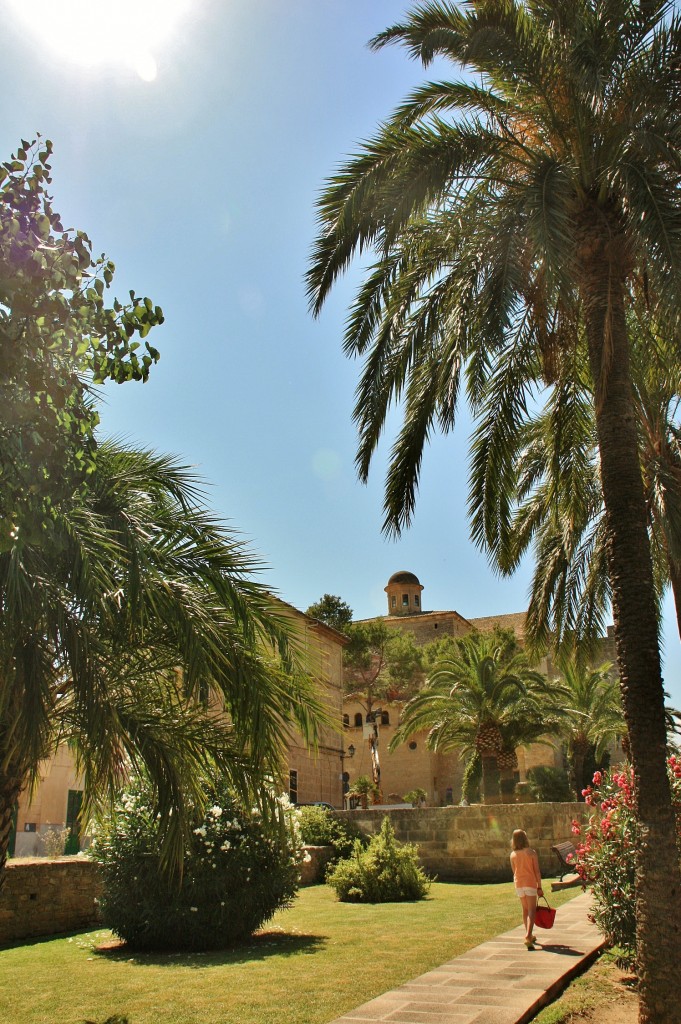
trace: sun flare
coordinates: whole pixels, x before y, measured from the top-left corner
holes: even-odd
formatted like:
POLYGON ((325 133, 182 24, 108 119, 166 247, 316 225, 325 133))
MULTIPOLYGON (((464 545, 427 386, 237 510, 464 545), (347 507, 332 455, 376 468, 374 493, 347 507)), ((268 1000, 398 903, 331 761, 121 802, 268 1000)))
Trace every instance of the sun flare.
POLYGON ((145 81, 154 81, 158 72, 155 56, 173 34, 182 16, 190 8, 189 0, 115 0, 109 3, 102 0, 31 0, 9 0, 16 16, 41 43, 65 60, 87 67, 106 65, 123 65, 132 68, 145 81))

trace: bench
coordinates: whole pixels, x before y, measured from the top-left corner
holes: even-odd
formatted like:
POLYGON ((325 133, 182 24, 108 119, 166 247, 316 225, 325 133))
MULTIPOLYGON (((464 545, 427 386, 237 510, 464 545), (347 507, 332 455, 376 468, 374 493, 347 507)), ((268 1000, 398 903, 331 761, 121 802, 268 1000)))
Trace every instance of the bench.
POLYGON ((576 854, 576 848, 572 842, 567 841, 551 846, 551 850, 555 853, 558 858, 560 865, 560 881, 562 882, 564 875, 568 873, 575 873, 574 859, 576 854), (570 856, 571 860, 567 860, 570 856))

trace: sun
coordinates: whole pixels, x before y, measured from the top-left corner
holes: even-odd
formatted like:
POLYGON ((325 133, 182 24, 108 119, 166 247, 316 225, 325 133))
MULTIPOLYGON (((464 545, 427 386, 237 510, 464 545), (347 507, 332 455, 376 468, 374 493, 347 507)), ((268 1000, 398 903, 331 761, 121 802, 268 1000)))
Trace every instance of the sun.
POLYGON ((87 67, 107 65, 123 65, 133 68, 144 81, 153 81, 157 75, 156 54, 173 34, 181 18, 189 9, 191 0, 30 0, 9 0, 15 15, 40 42, 65 60, 87 67))

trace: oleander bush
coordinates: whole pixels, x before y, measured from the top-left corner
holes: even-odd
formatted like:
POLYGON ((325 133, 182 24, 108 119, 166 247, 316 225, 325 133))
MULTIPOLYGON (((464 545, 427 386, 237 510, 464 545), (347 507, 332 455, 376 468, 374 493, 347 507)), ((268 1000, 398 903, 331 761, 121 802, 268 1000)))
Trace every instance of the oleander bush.
POLYGON ((279 909, 290 905, 299 885, 299 870, 303 854, 296 811, 289 805, 287 796, 274 800, 266 813, 242 806, 224 784, 214 784, 206 813, 196 813, 195 826, 186 847, 181 879, 171 878, 161 868, 159 852, 159 830, 148 786, 140 780, 123 796, 108 819, 99 826, 91 852, 102 868, 104 885, 101 907, 104 924, 135 949, 209 950, 233 945, 247 938, 279 909))
MULTIPOLYGON (((586 827, 574 820, 571 831, 577 838, 575 866, 584 886, 591 889, 594 903, 593 912, 595 922, 610 944, 620 947, 622 962, 635 966, 636 950, 635 878, 635 854, 640 831, 634 808, 633 769, 628 765, 619 769, 594 773, 593 784, 583 791, 586 802, 595 809, 586 827)), ((668 774, 677 811, 677 834, 681 858, 681 758, 672 755, 668 760, 668 774)))
POLYGON ((430 882, 418 862, 418 851, 416 845, 399 843, 396 839, 390 820, 385 816, 379 834, 371 837, 367 847, 363 848, 359 841, 355 841, 351 857, 340 861, 327 873, 327 882, 335 890, 339 900, 345 902, 363 902, 372 903, 412 901, 424 898, 429 890, 430 882))
POLYGON ((359 840, 361 844, 365 846, 368 840, 356 825, 339 819, 333 812, 326 808, 319 806, 304 806, 299 808, 299 825, 302 842, 307 845, 321 845, 333 847, 333 854, 328 864, 334 864, 340 859, 349 857, 352 853, 355 840, 359 840))

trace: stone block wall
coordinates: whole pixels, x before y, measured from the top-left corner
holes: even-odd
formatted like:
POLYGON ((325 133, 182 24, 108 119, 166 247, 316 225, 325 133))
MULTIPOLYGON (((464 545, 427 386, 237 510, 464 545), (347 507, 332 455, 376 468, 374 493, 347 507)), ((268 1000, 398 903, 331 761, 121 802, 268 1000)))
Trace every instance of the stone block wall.
POLYGON ((378 808, 338 812, 338 816, 353 822, 365 833, 372 834, 379 831, 385 813, 390 817, 398 840, 417 844, 423 868, 443 881, 474 882, 511 881, 509 861, 511 836, 514 829, 524 828, 531 843, 538 853, 543 877, 555 876, 558 871, 558 860, 550 848, 555 843, 572 840, 571 823, 574 818, 585 823, 591 809, 583 803, 474 805, 469 807, 408 808, 385 811, 378 808))
POLYGON ((66 857, 53 860, 40 859, 9 860, 4 888, 0 892, 0 946, 24 939, 90 928, 99 924, 97 900, 101 893, 101 884, 98 866, 84 858, 66 857))

